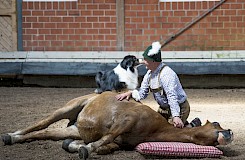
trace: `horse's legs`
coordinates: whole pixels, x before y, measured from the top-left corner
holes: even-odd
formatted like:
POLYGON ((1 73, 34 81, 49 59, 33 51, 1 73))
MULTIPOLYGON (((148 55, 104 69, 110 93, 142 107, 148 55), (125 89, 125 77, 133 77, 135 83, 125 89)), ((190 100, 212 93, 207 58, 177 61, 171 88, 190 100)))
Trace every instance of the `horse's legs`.
POLYGON ((87 103, 87 102, 91 95, 86 95, 88 96, 83 96, 72 100, 68 102, 65 106, 55 111, 49 116, 45 119, 38 122, 37 123, 26 128, 21 130, 19 130, 13 133, 9 133, 9 135, 23 135, 31 132, 40 130, 48 127, 49 125, 62 119, 68 119, 71 121, 75 121, 77 118, 77 116, 79 113, 87 103))
POLYGON ((67 138, 74 139, 81 139, 80 135, 76 126, 74 125, 64 128, 47 129, 34 132, 28 133, 24 135, 3 135, 2 138, 4 142, 6 145, 10 145, 16 143, 28 142, 36 140, 53 140, 55 141, 65 139, 69 139, 67 138))
MULTIPOLYGON (((120 115, 118 118, 116 118, 114 123, 109 130, 107 134, 102 137, 102 138, 95 142, 90 143, 84 147, 82 147, 80 148, 81 152, 78 154, 83 154, 83 151, 84 152, 88 152, 88 154, 95 151, 100 147, 108 144, 113 142, 117 137, 126 132, 130 131, 137 121, 138 120, 134 117, 137 117, 137 115, 135 112, 131 112, 129 113, 120 115)), ((87 153, 84 153, 85 154, 87 153)), ((86 157, 85 158, 86 160, 86 157)))
POLYGON ((77 152, 78 152, 79 148, 86 145, 83 140, 75 140, 71 139, 67 139, 63 141, 62 148, 68 152, 72 153, 77 152))
MULTIPOLYGON (((72 153, 77 152, 79 152, 79 150, 81 147, 85 147, 86 145, 83 140, 75 140, 71 139, 67 139, 63 141, 62 148, 68 152, 72 153)), ((98 148, 97 148, 95 152, 98 154, 107 154, 119 149, 119 145, 113 142, 105 145, 103 145, 98 148)))
MULTIPOLYGON (((103 145, 98 148, 97 147, 96 153, 99 154, 107 154, 119 149, 119 145, 115 143, 108 143, 110 144, 103 145)), ((89 153, 87 149, 83 146, 81 146, 81 148, 80 146, 78 150, 79 156, 79 158, 85 160, 89 157, 89 153)))
POLYGON ((95 152, 98 154, 108 154, 113 152, 114 151, 118 150, 119 149, 119 145, 113 142, 105 145, 103 145, 97 148, 95 152))

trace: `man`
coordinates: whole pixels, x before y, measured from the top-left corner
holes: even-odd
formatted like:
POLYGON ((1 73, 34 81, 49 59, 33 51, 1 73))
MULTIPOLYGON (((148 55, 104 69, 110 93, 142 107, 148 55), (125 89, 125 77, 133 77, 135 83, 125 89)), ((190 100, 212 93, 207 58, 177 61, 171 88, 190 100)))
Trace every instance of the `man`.
POLYGON ((116 96, 117 100, 122 100, 126 98, 128 101, 131 96, 137 101, 144 99, 148 96, 150 90, 153 94, 154 98, 160 106, 158 112, 164 116, 168 120, 176 127, 180 128, 187 127, 191 127, 200 126, 201 122, 199 118, 195 118, 190 124, 187 121, 190 112, 190 108, 185 91, 184 91, 177 75, 171 68, 162 62, 161 55, 161 44, 158 42, 153 42, 152 45, 147 48, 143 54, 144 59, 143 63, 145 64, 148 69, 147 73, 145 75, 141 84, 141 87, 137 90, 130 91, 120 94, 116 96))

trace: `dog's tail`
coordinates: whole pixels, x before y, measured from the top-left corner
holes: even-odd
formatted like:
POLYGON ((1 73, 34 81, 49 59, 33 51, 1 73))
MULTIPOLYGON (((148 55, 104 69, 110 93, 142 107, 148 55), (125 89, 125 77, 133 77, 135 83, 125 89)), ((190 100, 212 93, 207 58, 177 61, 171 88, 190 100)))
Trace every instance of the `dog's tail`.
POLYGON ((102 78, 104 74, 105 73, 101 71, 97 73, 95 77, 95 80, 97 88, 95 91, 95 93, 102 93, 102 89, 101 88, 102 84, 101 84, 103 80, 102 79, 104 78, 102 78))
POLYGON ((101 86, 100 83, 102 79, 102 77, 104 73, 100 71, 100 72, 97 73, 95 77, 95 79, 97 87, 100 87, 101 86))

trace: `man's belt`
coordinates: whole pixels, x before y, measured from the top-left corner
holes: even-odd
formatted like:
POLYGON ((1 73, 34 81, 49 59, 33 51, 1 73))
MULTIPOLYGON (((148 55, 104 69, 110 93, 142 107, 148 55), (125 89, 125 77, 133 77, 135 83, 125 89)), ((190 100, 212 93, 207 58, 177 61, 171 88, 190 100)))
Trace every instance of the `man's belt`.
POLYGON ((162 88, 160 86, 159 88, 153 89, 150 88, 150 91, 154 93, 156 93, 162 90, 162 88))

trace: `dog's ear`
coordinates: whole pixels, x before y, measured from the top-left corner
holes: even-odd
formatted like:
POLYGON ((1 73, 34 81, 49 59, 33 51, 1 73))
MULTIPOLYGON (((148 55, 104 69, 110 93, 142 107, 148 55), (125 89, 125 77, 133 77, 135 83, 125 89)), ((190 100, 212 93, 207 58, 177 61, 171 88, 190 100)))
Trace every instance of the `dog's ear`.
POLYGON ((120 63, 121 67, 126 70, 129 68, 131 71, 132 72, 134 72, 134 67, 136 59, 137 60, 135 56, 127 55, 129 56, 124 57, 123 61, 120 63))
POLYGON ((128 59, 124 58, 121 62, 120 65, 122 68, 126 70, 127 68, 127 63, 128 59))
POLYGON ((121 67, 125 69, 130 68, 128 67, 133 67, 134 63, 134 59, 130 56, 126 56, 126 58, 125 56, 121 63, 121 67))
POLYGON ((133 71, 133 74, 135 69, 134 68, 134 62, 135 61, 131 60, 130 61, 129 60, 127 64, 127 68, 129 68, 132 73, 133 71))
POLYGON ((126 64, 128 68, 133 67, 134 63, 135 62, 131 59, 129 59, 126 64))

